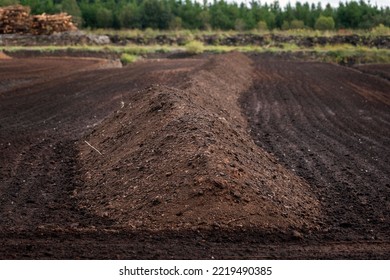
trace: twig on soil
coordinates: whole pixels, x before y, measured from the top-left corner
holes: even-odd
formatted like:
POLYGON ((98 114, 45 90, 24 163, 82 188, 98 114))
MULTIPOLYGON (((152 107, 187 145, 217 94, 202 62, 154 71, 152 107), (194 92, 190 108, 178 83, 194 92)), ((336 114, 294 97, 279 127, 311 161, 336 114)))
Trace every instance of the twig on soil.
POLYGON ((85 141, 86 144, 92 148, 101 155, 103 154, 96 148, 89 143, 90 142, 85 141))
POLYGON ((121 94, 121 109, 123 109, 125 105, 124 101, 123 100, 123 94, 121 94))

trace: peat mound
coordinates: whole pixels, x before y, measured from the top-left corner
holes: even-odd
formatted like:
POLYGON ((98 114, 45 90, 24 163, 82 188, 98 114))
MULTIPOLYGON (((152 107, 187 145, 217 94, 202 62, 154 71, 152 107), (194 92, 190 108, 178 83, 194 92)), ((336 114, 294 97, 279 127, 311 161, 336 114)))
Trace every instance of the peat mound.
POLYGON ((250 59, 243 54, 232 53, 209 58, 204 64, 196 68, 172 85, 155 84, 131 96, 130 101, 122 104, 122 108, 104 121, 80 142, 79 158, 82 169, 83 187, 74 190, 74 197, 78 199, 80 207, 90 212, 113 220, 118 227, 152 230, 205 229, 221 228, 225 229, 254 228, 269 230, 315 229, 321 216, 318 202, 306 183, 280 165, 268 154, 254 143, 248 131, 248 125, 238 103, 241 94, 251 85, 253 70, 250 59))
POLYGON ((12 58, 2 52, 0 52, 0 60, 9 59, 10 59, 12 58))

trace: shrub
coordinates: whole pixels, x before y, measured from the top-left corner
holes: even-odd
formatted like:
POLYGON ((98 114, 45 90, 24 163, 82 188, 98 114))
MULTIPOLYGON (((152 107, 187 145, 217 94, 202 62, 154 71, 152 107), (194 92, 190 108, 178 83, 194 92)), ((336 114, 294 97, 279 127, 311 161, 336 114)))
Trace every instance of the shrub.
POLYGON ((156 37, 158 32, 149 27, 145 29, 143 33, 146 38, 154 38, 156 37))
POLYGON ((390 27, 384 26, 383 24, 379 24, 379 25, 373 28, 372 30, 372 34, 375 35, 380 35, 384 36, 386 35, 390 35, 390 27))
POLYGON ((290 29, 304 29, 305 27, 304 22, 301 20, 292 20, 290 24, 290 29))
POLYGON ((202 42, 194 40, 190 42, 185 45, 186 51, 191 54, 198 54, 203 53, 204 49, 204 46, 202 42))
POLYGON ((183 18, 175 16, 177 17, 172 18, 170 22, 169 23, 169 29, 172 30, 180 30, 182 27, 182 19, 183 18))
POLYGON ((124 65, 126 65, 134 62, 138 60, 139 58, 138 56, 126 53, 123 53, 120 58, 121 63, 124 65))
POLYGON ((282 30, 286 30, 290 29, 290 25, 288 21, 283 21, 283 23, 281 27, 282 30))
POLYGON ((246 25, 244 20, 240 18, 238 19, 236 19, 235 24, 235 30, 238 31, 243 31, 245 29, 246 25))
POLYGON ((335 23, 333 18, 331 17, 320 16, 316 21, 315 25, 315 29, 324 31, 325 30, 333 30, 335 26, 335 23))
POLYGON ((268 26, 266 22, 267 21, 259 21, 257 24, 257 29, 260 31, 266 31, 268 30, 268 26))

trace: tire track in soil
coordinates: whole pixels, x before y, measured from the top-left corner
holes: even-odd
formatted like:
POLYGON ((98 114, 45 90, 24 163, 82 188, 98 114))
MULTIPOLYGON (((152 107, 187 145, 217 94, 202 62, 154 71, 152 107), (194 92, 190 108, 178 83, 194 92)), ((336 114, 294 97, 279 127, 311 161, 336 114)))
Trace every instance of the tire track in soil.
MULTIPOLYGON (((72 190, 79 185, 77 170, 79 169, 76 160, 77 153, 71 140, 59 141, 55 139, 44 139, 23 151, 8 186, 7 191, 2 194, 1 199, 1 209, 2 214, 0 220, 3 227, 9 230, 28 231, 39 229, 63 227, 65 228, 94 226, 99 224, 96 218, 78 209, 77 203, 72 197, 72 190), (93 224, 89 223, 93 220, 93 224)), ((109 221, 104 222, 99 222, 109 226, 109 221)))
POLYGON ((90 259, 215 259, 346 259, 388 259, 390 247, 390 242, 371 241, 345 242, 330 241, 326 242, 295 242, 280 239, 273 234, 266 235, 262 232, 228 232, 214 231, 198 233, 191 231, 157 232, 141 231, 137 232, 99 231, 74 232, 38 231, 34 233, 26 232, 17 235, 1 234, 0 244, 3 258, 10 259, 90 259), (27 242, 32 239, 35 242, 27 242))
POLYGON ((387 81, 359 73, 356 71, 334 65, 308 62, 297 62, 259 58, 254 57, 254 61, 257 69, 257 78, 253 87, 243 99, 243 106, 249 118, 255 142, 269 152, 275 154, 279 161, 309 182, 320 200, 327 215, 327 220, 323 226, 325 237, 340 240, 368 240, 379 239, 388 240, 390 203, 390 166, 389 162, 390 152, 390 113, 389 106, 377 99, 358 93, 356 88, 364 88, 384 96, 389 93, 389 85, 387 81))
POLYGON ((15 81, 9 86, 5 86, 0 95, 0 232, 21 232, 35 230, 59 230, 87 228, 108 228, 111 224, 111 220, 94 216, 80 209, 73 197, 73 190, 82 184, 79 174, 77 140, 113 111, 120 108, 122 102, 127 102, 129 96, 153 82, 166 81, 175 78, 199 64, 199 60, 157 61, 153 63, 140 62, 134 66, 118 69, 110 69, 92 70, 101 65, 101 60, 96 63, 95 59, 48 59, 11 60, 0 66, 1 76, 9 81, 15 81), (25 75, 33 78, 26 84, 28 80, 20 80, 25 75), (91 70, 80 72, 83 68, 91 70))

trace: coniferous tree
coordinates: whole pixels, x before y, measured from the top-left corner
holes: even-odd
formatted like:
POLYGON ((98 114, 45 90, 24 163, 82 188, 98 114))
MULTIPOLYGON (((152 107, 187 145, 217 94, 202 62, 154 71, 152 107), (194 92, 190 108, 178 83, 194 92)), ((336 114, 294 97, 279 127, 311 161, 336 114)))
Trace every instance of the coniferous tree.
POLYGON ((257 0, 250 0, 249 5, 243 3, 239 4, 225 0, 215 0, 211 2, 206 0, 202 2, 190 0, 0 0, 0 7, 18 3, 29 6, 32 14, 46 13, 50 14, 64 11, 72 15, 79 26, 94 28, 100 27, 111 28, 132 28, 175 29, 179 28, 194 29, 207 29, 211 28, 225 30, 234 29, 241 30, 258 28, 260 21, 263 29, 265 22, 268 29, 301 28, 303 23, 303 27, 314 28, 318 19, 322 16, 333 19, 336 28, 357 28, 368 29, 379 25, 390 26, 390 7, 380 8, 364 0, 344 2, 340 2, 338 8, 327 5, 323 7, 320 2, 311 5, 303 0, 281 7, 279 1, 274 1, 271 5, 257 0))
MULTIPOLYGON (((81 26, 82 22, 82 14, 80 9, 76 1, 77 0, 63 0, 62 3, 61 8, 62 6, 61 10, 67 13, 73 17, 73 22, 77 24, 79 26, 81 26)), ((50 1, 52 4, 53 7, 54 5, 52 1, 53 0, 47 0, 50 1)))

